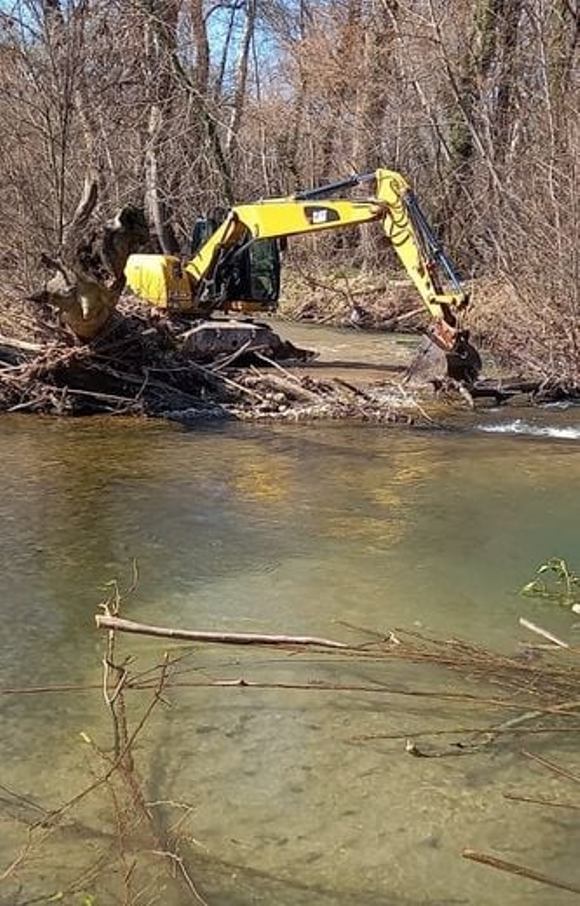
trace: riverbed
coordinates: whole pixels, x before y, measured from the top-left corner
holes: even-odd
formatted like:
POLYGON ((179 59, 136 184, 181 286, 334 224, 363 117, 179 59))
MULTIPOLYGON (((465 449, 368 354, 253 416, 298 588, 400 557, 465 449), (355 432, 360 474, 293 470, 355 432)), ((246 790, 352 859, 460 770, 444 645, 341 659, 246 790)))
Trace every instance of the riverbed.
MULTIPOLYGON (((431 431, 343 425, 207 425, 194 428, 136 420, 60 420, 5 417, 0 426, 0 540, 3 574, 0 686, 100 683, 102 644, 93 620, 107 580, 128 577, 133 558, 139 563, 139 586, 123 613, 136 620, 195 628, 301 633, 359 641, 363 627, 385 633, 398 626, 441 637, 457 636, 513 654, 526 634, 517 624, 521 614, 572 640, 578 637, 574 615, 549 603, 522 598, 517 592, 546 557, 558 555, 580 570, 578 499, 580 488, 580 415, 575 410, 487 411, 455 415, 444 428, 431 431)), ((150 798, 191 803, 189 822, 201 885, 209 903, 230 906, 256 903, 391 906, 565 904, 572 896, 465 862, 459 853, 467 845, 578 883, 575 813, 506 801, 504 792, 570 798, 574 792, 523 758, 516 743, 461 758, 413 759, 401 740, 361 741, 361 736, 413 731, 431 725, 476 725, 480 715, 396 696, 228 689, 179 690, 158 713, 137 752, 150 798)), ((51 809, 85 786, 92 759, 82 732, 107 746, 108 718, 98 689, 81 693, 2 696, 1 784, 51 809)), ((240 654, 222 650, 195 654, 191 670, 202 678, 370 681, 380 679, 407 689, 460 684, 428 668, 391 663, 380 678, 373 666, 346 668, 257 650, 240 654)), ((37 862, 22 873, 22 899, 63 888, 67 865, 78 870, 97 844, 75 834, 50 841, 37 862)), ((578 770, 580 760, 572 737, 526 740, 526 745, 578 770)), ((0 872, 25 838, 25 824, 1 811, 0 872)), ((140 670, 159 660, 164 645, 136 638, 125 643, 140 670)), ((379 367, 384 350, 376 337, 364 337, 354 354, 379 367)), ((86 804, 86 824, 105 827, 102 801, 86 804)), ((99 906, 115 902, 101 881, 85 888, 99 906)), ((0 904, 17 904, 15 888, 0 888, 0 904)), ((190 902, 159 890, 160 903, 190 902)), ((132 704, 137 719, 145 701, 137 697, 132 704)), ((333 332, 327 332, 328 356, 333 356, 333 332)))

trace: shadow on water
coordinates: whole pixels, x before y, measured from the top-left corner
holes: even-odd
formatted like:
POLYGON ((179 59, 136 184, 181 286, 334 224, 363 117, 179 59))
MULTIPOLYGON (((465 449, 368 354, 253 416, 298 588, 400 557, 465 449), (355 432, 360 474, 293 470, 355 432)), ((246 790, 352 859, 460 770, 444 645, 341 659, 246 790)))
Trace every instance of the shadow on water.
POLYGON ((349 359, 326 359, 323 361, 316 361, 310 362, 305 366, 306 370, 316 370, 331 371, 334 369, 346 369, 350 371, 366 371, 390 373, 403 374, 408 370, 406 365, 398 365, 386 363, 374 363, 370 365, 364 362, 350 360, 349 359))

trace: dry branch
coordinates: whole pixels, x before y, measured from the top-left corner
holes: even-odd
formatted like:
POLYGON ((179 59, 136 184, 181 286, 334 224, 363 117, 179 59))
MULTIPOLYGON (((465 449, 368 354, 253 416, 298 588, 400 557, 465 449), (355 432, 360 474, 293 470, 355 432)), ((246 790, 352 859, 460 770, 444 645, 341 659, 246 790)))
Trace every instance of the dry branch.
POLYGON ((519 620, 520 625, 548 640, 558 647, 566 649, 570 649, 570 645, 556 636, 554 634, 532 622, 522 617, 519 620))
POLYGON ((338 641, 309 636, 277 635, 250 633, 199 631, 154 626, 140 623, 116 617, 98 614, 95 618, 97 627, 101 629, 115 630, 130 633, 159 637, 207 643, 245 645, 249 644, 266 645, 286 645, 309 646, 338 649, 349 649, 348 645, 338 641))

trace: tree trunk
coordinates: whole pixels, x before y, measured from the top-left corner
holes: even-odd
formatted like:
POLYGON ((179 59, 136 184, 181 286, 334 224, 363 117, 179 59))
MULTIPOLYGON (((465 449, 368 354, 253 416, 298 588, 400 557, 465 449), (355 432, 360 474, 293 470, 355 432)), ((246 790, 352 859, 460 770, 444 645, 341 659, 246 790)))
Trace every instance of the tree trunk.
POLYGON ((240 51, 237 69, 236 84, 233 107, 226 146, 226 152, 230 157, 237 147, 239 133, 246 96, 246 86, 251 45, 253 38, 256 16, 256 0, 246 0, 246 21, 240 51))
POLYGON ((162 150, 171 115, 177 115, 174 102, 175 86, 171 77, 171 57, 175 53, 179 6, 179 0, 150 0, 150 16, 144 35, 149 101, 150 101, 147 144, 144 161, 145 177, 145 208, 151 232, 158 246, 164 254, 178 254, 179 248, 172 225, 171 199, 167 190, 168 182, 162 150))
POLYGON ((364 171, 373 170, 384 163, 383 143, 385 124, 385 114, 388 95, 386 88, 388 77, 396 76, 394 69, 394 47, 396 43, 396 33, 393 25, 399 13, 399 0, 374 0, 370 5, 369 17, 364 33, 364 70, 362 83, 359 87, 359 107, 358 126, 359 136, 355 148, 355 158, 357 169, 364 171))
POLYGON ((80 340, 90 340, 99 335, 112 316, 124 285, 124 269, 128 256, 147 243, 149 235, 142 211, 131 207, 124 208, 110 221, 95 229, 89 230, 89 222, 97 201, 97 183, 94 175, 87 177, 81 199, 65 235, 61 253, 57 259, 45 254, 42 262, 54 272, 42 290, 28 297, 35 301, 53 306, 60 312, 62 320, 80 340))
POLYGON ((513 116, 515 108, 514 100, 517 82, 516 75, 519 25, 522 12, 523 0, 511 0, 505 4, 502 13, 502 19, 497 26, 500 30, 500 37, 498 43, 500 47, 500 56, 499 73, 497 79, 497 97, 492 128, 492 138, 494 158, 499 165, 504 164, 509 154, 511 136, 513 131, 513 116))
POLYGON ((202 96, 207 95, 209 84, 210 58, 210 50, 205 17, 204 18, 203 0, 192 0, 191 5, 192 30, 196 54, 195 74, 198 90, 202 96))
POLYGON ((167 255, 179 255, 179 247, 170 220, 170 213, 167 205, 161 194, 158 152, 163 126, 163 120, 161 108, 155 104, 151 106, 149 121, 149 139, 145 157, 145 209, 151 232, 156 243, 163 253, 167 255))

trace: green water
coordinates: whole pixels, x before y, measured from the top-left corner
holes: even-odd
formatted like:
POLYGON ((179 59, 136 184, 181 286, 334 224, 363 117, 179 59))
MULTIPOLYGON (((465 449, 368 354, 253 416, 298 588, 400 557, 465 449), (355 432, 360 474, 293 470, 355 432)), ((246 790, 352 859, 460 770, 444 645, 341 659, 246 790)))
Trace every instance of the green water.
MULTIPOLYGON (((396 626, 467 639, 513 652, 524 635, 516 622, 521 613, 574 639, 572 616, 515 594, 541 560, 555 553, 580 567, 579 523, 580 459, 577 440, 482 433, 474 423, 457 431, 429 433, 346 426, 213 426, 192 431, 157 423, 4 419, 0 427, 0 541, 2 564, 0 684, 3 688, 38 684, 100 682, 102 642, 92 622, 106 580, 127 575, 132 557, 139 561, 139 587, 124 614, 138 620, 194 627, 310 633, 347 639, 354 636, 340 621, 385 631, 396 626)), ((359 736, 438 726, 476 725, 480 715, 396 696, 227 689, 171 691, 171 708, 159 710, 136 753, 150 799, 191 802, 192 860, 209 904, 321 904, 419 906, 450 904, 565 904, 572 896, 463 861, 462 847, 479 848, 578 883, 576 813, 507 802, 503 792, 571 797, 575 790, 529 764, 513 744, 466 758, 414 759, 405 754, 403 741, 360 742, 359 736)), ((107 746, 108 718, 98 689, 88 693, 1 697, 0 783, 52 808, 86 786, 92 759, 81 730, 107 746)), ((194 677, 341 681, 362 684, 378 679, 407 688, 428 688, 441 679, 429 670, 400 665, 347 667, 266 652, 222 650, 193 656, 194 677)), ((73 830, 49 839, 38 858, 0 887, 0 903, 8 906, 63 888, 66 879, 99 851, 100 840, 73 830)), ((0 874, 25 839, 26 822, 0 808, 0 874)), ((532 739, 525 744, 579 768, 573 738, 532 739)), ((140 670, 159 660, 162 645, 135 637, 126 644, 140 670)), ((84 823, 104 834, 106 810, 98 797, 84 805, 84 823)), ((545 412, 534 423, 575 431, 575 413, 545 412)), ((99 905, 114 903, 112 878, 84 885, 99 905)), ((485 427, 510 427, 515 414, 491 412, 476 418, 485 427)), ((181 904, 191 899, 158 883, 159 903, 181 904)), ((137 718, 146 701, 135 694, 131 705, 137 718)), ((0 804, 12 801, 0 788, 0 804)), ((66 902, 81 903, 80 892, 66 902)))

